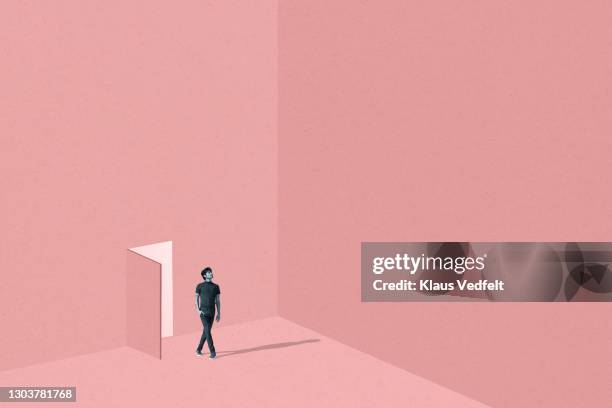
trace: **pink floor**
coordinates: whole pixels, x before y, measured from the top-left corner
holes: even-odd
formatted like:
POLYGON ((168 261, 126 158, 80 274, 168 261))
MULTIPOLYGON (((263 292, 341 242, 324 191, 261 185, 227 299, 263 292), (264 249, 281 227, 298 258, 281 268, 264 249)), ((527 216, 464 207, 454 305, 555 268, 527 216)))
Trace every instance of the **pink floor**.
MULTIPOLYGON (((246 407, 485 407, 485 405, 360 352, 281 318, 275 317, 242 324, 216 327, 214 332, 218 355, 216 360, 195 357, 194 350, 200 334, 196 333, 164 339, 162 361, 141 352, 125 347, 27 367, 0 372, 0 383, 4 386, 13 385, 48 386, 75 385, 77 389, 77 403, 51 403, 53 407, 189 406, 246 407)), ((15 406, 24 407, 29 404, 22 403, 15 406)), ((31 404, 38 407, 50 404, 31 404)))

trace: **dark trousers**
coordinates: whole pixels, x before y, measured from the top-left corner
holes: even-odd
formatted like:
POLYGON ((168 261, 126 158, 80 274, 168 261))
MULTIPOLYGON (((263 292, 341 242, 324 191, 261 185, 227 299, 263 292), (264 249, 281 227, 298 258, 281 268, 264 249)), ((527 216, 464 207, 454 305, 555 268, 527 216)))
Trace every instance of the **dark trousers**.
POLYGON ((214 319, 214 316, 206 316, 201 313, 200 316, 202 323, 203 327, 203 331, 197 350, 200 353, 202 349, 204 344, 208 339, 208 345, 210 353, 213 354, 215 353, 214 343, 212 338, 211 331, 214 319))

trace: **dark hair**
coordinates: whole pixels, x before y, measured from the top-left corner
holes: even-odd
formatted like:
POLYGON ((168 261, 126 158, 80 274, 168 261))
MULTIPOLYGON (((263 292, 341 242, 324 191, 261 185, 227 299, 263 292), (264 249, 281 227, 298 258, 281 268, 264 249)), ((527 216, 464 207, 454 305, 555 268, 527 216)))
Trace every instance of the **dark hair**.
POLYGON ((212 268, 208 267, 206 267, 201 271, 201 275, 204 279, 207 272, 211 272, 212 274, 212 268))

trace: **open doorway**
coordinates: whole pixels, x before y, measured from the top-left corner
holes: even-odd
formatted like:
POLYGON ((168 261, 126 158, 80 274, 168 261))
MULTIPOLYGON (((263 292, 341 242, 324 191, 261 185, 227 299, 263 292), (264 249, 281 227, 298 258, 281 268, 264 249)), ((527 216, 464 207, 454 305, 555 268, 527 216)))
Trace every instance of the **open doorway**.
POLYGON ((161 358, 161 338, 173 336, 173 316, 172 241, 157 243, 129 248, 127 254, 127 345, 152 355, 161 358))

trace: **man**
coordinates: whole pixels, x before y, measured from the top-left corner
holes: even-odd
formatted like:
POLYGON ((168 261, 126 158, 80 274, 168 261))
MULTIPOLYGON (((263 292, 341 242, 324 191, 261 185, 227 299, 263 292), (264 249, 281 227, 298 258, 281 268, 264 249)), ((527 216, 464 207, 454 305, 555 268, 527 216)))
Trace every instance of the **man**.
POLYGON ((210 353, 209 358, 214 359, 216 356, 213 339, 211 333, 214 317, 215 319, 215 304, 216 306, 216 321, 220 322, 220 286, 212 282, 213 274, 211 267, 207 267, 202 270, 201 275, 204 280, 204 282, 198 284, 196 288, 196 307, 201 319, 203 327, 203 332, 195 354, 199 357, 202 356, 202 347, 207 340, 210 353))

